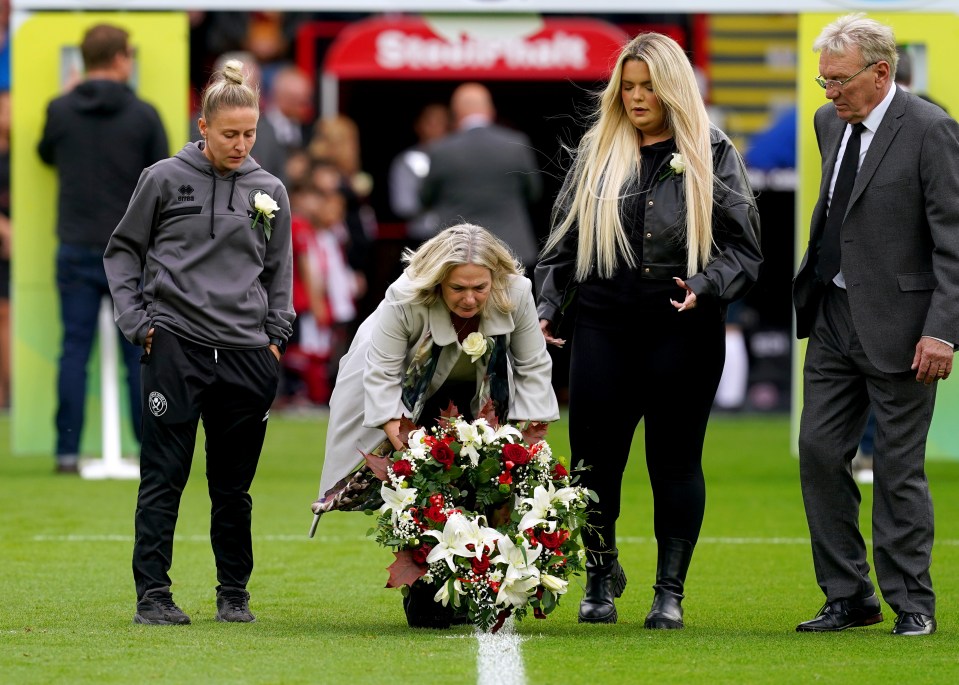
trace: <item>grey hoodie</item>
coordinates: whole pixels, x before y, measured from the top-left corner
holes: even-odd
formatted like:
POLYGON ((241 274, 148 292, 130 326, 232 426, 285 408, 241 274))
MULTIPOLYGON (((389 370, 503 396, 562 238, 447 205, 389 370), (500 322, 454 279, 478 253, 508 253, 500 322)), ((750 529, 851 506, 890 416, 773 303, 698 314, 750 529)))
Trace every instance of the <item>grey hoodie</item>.
POLYGON ((281 182, 248 157, 238 171, 220 176, 203 153, 203 142, 188 143, 180 152, 143 170, 126 212, 111 237, 104 256, 104 264, 114 302, 116 323, 133 344, 142 344, 150 327, 158 326, 199 344, 225 348, 267 347, 271 338, 288 340, 294 318, 291 301, 292 283, 291 221, 288 196, 281 182), (268 241, 261 222, 254 223, 253 198, 260 191, 272 197, 280 207, 271 221, 272 235, 268 241))

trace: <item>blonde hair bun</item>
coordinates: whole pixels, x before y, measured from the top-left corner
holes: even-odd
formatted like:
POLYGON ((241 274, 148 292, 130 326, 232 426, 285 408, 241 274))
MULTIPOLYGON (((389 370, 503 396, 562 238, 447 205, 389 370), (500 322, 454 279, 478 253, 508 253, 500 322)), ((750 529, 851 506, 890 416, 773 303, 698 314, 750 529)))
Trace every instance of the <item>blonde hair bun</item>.
POLYGON ((243 64, 241 61, 233 59, 226 62, 223 66, 222 71, 224 80, 232 84, 243 85, 245 81, 245 75, 243 71, 243 64))

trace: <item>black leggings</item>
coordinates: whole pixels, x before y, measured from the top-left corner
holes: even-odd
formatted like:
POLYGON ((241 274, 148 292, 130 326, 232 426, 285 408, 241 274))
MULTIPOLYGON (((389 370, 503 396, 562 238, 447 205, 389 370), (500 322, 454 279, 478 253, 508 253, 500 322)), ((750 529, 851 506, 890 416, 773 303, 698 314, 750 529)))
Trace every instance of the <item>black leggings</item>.
POLYGON ((574 330, 571 349, 569 410, 571 455, 574 466, 582 459, 590 468, 583 477, 583 484, 598 493, 599 501, 589 521, 601 529, 595 532, 586 531, 584 538, 587 549, 600 552, 615 549, 615 525, 620 513, 622 479, 634 433, 640 419, 645 418, 646 459, 654 501, 654 532, 657 539, 678 538, 697 543, 705 507, 705 486, 702 468, 702 450, 710 410, 723 368, 725 353, 724 325, 717 307, 702 306, 679 313, 671 308, 666 297, 660 307, 632 315, 632 321, 615 329, 593 326, 588 317, 581 316, 574 330))

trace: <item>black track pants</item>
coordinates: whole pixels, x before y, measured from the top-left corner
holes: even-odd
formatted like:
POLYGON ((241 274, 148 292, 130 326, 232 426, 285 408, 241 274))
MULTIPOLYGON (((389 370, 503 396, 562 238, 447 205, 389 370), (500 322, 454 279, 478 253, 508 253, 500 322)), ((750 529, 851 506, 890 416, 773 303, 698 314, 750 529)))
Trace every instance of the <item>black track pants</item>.
POLYGON ((252 499, 248 493, 255 473, 278 380, 279 363, 268 347, 242 350, 216 349, 190 342, 157 327, 150 354, 143 357, 142 377, 143 397, 143 437, 140 462, 141 478, 136 510, 133 569, 138 599, 149 589, 172 585, 168 574, 172 563, 173 541, 181 495, 190 473, 198 424, 201 417, 206 435, 207 476, 211 507, 211 540, 220 585, 245 588, 253 568, 251 529, 252 499))

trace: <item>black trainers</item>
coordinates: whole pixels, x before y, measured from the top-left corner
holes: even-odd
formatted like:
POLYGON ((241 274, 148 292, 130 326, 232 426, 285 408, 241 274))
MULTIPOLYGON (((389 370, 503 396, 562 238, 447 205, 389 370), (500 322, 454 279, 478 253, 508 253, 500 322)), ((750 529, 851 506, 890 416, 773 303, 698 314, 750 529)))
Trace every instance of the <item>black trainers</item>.
POLYGON ((244 589, 240 588, 220 586, 217 590, 216 604, 217 608, 216 620, 222 622, 243 622, 250 623, 256 620, 249 607, 250 594, 244 589))
POLYGON ((137 611, 133 619, 134 623, 150 625, 186 625, 191 623, 191 619, 176 605, 168 586, 147 591, 137 604, 137 611))

